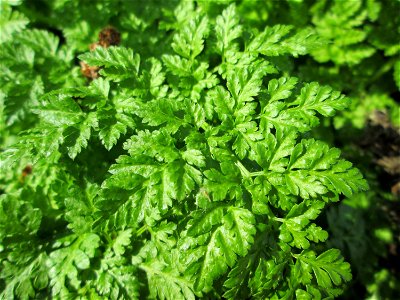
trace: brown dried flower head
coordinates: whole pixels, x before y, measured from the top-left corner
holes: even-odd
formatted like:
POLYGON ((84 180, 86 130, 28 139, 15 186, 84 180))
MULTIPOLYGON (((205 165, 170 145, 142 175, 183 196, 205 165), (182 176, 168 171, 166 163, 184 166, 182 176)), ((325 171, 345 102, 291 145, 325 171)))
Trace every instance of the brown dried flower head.
POLYGON ((98 44, 103 47, 106 48, 110 46, 112 46, 119 45, 121 40, 120 33, 114 28, 110 26, 109 26, 105 28, 99 33, 99 40, 98 44))
MULTIPOLYGON (((120 41, 120 34, 114 27, 108 26, 100 31, 99 36, 99 41, 91 44, 89 46, 90 51, 94 51, 98 47, 109 48, 107 47, 112 46, 119 45, 120 41)), ((81 72, 84 76, 90 80, 96 79, 100 76, 99 73, 100 68, 95 66, 90 66, 84 62, 80 62, 81 68, 81 72)))

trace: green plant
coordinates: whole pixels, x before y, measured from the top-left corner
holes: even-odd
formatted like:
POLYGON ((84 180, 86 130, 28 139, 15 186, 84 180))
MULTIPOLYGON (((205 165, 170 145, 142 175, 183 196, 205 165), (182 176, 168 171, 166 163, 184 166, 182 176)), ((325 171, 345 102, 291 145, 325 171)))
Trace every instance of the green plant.
MULTIPOLYGON (((221 14, 205 5, 183 1, 174 8, 157 9, 154 16, 148 15, 149 23, 137 21, 139 29, 156 33, 152 39, 143 36, 135 47, 127 47, 134 41, 129 32, 125 34, 127 45, 96 49, 78 57, 89 65, 100 67, 101 77, 86 84, 73 63, 76 52, 82 50, 82 43, 75 40, 60 47, 57 38, 49 32, 26 28, 27 18, 2 3, 2 20, 10 35, 2 41, 4 58, 15 48, 26 54, 18 54, 3 64, 2 121, 17 120, 15 127, 3 125, 2 132, 10 139, 2 141, 1 164, 0 226, 1 298, 33 297, 113 299, 144 297, 166 299, 218 298, 243 299, 247 297, 277 299, 285 298, 316 299, 338 296, 351 278, 350 265, 343 260, 339 250, 323 246, 329 235, 318 223, 318 217, 327 205, 366 189, 367 184, 358 170, 340 156, 340 151, 310 137, 310 130, 319 125, 319 118, 332 116, 349 105, 350 100, 328 86, 300 81, 283 68, 292 58, 312 52, 324 43, 311 27, 297 29, 289 25, 267 26, 260 32, 241 24, 234 5, 226 6, 221 14), (11 107, 17 94, 21 91, 26 108, 23 114, 11 107), (32 92, 30 88, 35 79, 43 83, 43 88, 32 92), (22 89, 15 76, 21 76, 28 86, 22 89)), ((110 21, 114 12, 107 10, 110 21)))
POLYGON ((282 23, 291 24, 299 28, 306 26, 312 27, 325 42, 300 61, 291 61, 278 65, 280 69, 291 74, 295 74, 304 81, 317 80, 345 93, 352 101, 350 106, 330 120, 325 118, 320 127, 313 130, 313 135, 329 143, 340 147, 344 156, 353 162, 367 175, 371 188, 368 192, 351 197, 342 202, 338 207, 328 208, 321 218, 327 220, 330 237, 328 244, 339 248, 353 267, 353 279, 343 298, 348 299, 393 299, 399 292, 398 284, 399 266, 394 262, 398 256, 400 246, 399 219, 399 193, 398 142, 400 122, 399 94, 400 82, 399 68, 400 64, 400 20, 397 16, 400 6, 400 1, 380 0, 364 0, 344 1, 338 0, 300 1, 284 1, 258 2, 242 1, 238 7, 241 15, 255 27, 260 28, 266 24, 282 23), (375 232, 384 232, 390 239, 383 239, 375 232), (359 199, 364 199, 362 206, 359 199))

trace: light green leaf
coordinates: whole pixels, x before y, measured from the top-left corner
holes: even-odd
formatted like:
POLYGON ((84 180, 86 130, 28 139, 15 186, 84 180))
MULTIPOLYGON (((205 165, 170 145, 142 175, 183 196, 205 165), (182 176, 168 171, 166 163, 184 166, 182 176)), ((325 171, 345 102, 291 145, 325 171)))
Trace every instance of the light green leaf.
POLYGON ((314 30, 310 28, 306 28, 298 30, 293 34, 293 27, 289 25, 276 25, 272 27, 267 27, 262 33, 258 35, 251 41, 247 47, 247 51, 259 53, 268 56, 279 56, 285 54, 292 54, 293 56, 304 55, 322 45, 321 40, 314 30))
POLYGON ((203 167, 205 164, 205 158, 201 151, 199 150, 193 149, 189 149, 185 151, 182 156, 189 164, 199 167, 203 167))
POLYGON ((51 56, 49 57, 55 56, 58 48, 59 42, 59 38, 55 35, 49 32, 44 30, 33 29, 31 30, 26 30, 18 36, 18 40, 29 46, 41 55, 51 56))
POLYGON ((66 145, 68 149, 68 155, 73 159, 84 149, 88 146, 88 141, 91 135, 91 128, 97 128, 98 122, 96 115, 92 113, 89 113, 84 121, 76 127, 74 126, 69 127, 63 132, 64 140, 64 145, 66 145))
POLYGON ((66 246, 50 253, 48 263, 51 289, 53 297, 62 294, 67 294, 69 293, 67 285, 67 281, 72 286, 77 289, 79 288, 81 281, 79 277, 80 269, 84 270, 90 268, 90 259, 95 255, 95 251, 99 246, 100 239, 96 234, 88 233, 76 238, 70 246, 66 246))
POLYGON ((194 300, 195 296, 193 290, 193 284, 189 281, 179 275, 179 274, 176 270, 166 266, 158 261, 154 260, 154 261, 143 264, 139 267, 146 272, 149 286, 150 288, 150 294, 152 298, 156 299, 167 300, 171 299, 184 300, 194 300))
POLYGON ((77 103, 72 99, 68 96, 61 94, 57 95, 48 95, 41 103, 41 105, 35 108, 34 112, 40 115, 43 120, 50 124, 57 126, 71 126, 75 125, 79 123, 83 120, 84 116, 81 109, 77 103))
POLYGON ((234 40, 241 37, 242 33, 242 27, 239 23, 239 19, 236 10, 235 6, 236 5, 232 4, 223 11, 221 15, 216 18, 215 33, 217 38, 216 45, 216 49, 220 54, 224 54, 225 51, 237 51, 238 47, 237 43, 234 43, 234 40))
POLYGON ((275 101, 284 99, 288 98, 292 94, 293 90, 296 86, 298 79, 294 77, 285 78, 287 77, 282 77, 278 79, 272 79, 268 84, 268 93, 270 97, 269 101, 270 103, 275 101))
POLYGON ((193 19, 189 20, 188 24, 182 28, 178 34, 174 35, 172 45, 172 47, 176 53, 185 58, 192 60, 201 53, 204 47, 204 39, 208 33, 208 18, 204 16, 205 17, 197 17, 193 19))
POLYGON ((350 104, 350 100, 327 86, 320 86, 315 82, 306 85, 302 88, 300 93, 293 102, 277 102, 276 100, 286 97, 290 95, 295 83, 295 79, 289 80, 287 84, 285 79, 280 78, 279 81, 273 80, 268 89, 271 100, 262 108, 261 121, 261 127, 267 129, 273 127, 278 128, 288 128, 293 127, 302 132, 308 131, 319 124, 319 118, 315 115, 318 113, 326 117, 334 115, 336 110, 343 110, 350 104))
POLYGON ((103 66, 107 68, 114 68, 126 71, 126 70, 130 70, 132 72, 137 73, 139 69, 140 61, 140 57, 138 53, 134 54, 132 49, 121 47, 112 46, 108 48, 98 47, 92 52, 86 53, 79 56, 79 58, 87 63, 92 66, 103 66))
POLYGON ((25 28, 29 21, 23 14, 17 11, 14 11, 9 7, 2 5, 1 9, 0 20, 0 29, 1 33, 0 38, 0 44, 8 41, 13 38, 14 34, 21 32, 25 28))

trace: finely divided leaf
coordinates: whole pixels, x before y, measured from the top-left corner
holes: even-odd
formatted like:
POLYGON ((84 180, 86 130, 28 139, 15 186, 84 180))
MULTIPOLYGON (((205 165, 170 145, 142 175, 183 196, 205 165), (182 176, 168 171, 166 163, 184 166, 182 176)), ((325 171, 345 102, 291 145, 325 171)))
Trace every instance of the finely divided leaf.
POLYGON ((328 233, 318 226, 312 223, 310 225, 310 220, 316 219, 324 206, 324 202, 314 202, 308 207, 303 201, 300 205, 295 204, 282 221, 283 224, 280 227, 280 233, 279 237, 283 242, 295 247, 306 249, 310 247, 310 243, 309 240, 316 242, 321 241, 325 241, 328 237, 328 233))
POLYGON ((108 48, 97 47, 93 52, 86 53, 79 56, 80 59, 93 66, 103 66, 107 68, 114 68, 124 70, 126 71, 129 70, 136 73, 138 72, 140 63, 140 57, 138 53, 134 54, 132 49, 121 47, 112 46, 108 48))
POLYGON ((189 249, 182 249, 187 253, 182 253, 182 259, 188 263, 188 273, 196 278, 195 289, 198 291, 208 291, 212 288, 213 281, 226 272, 228 266, 231 267, 235 264, 239 256, 245 256, 253 242, 253 237, 256 231, 254 224, 255 221, 252 213, 246 209, 230 207, 226 210, 222 207, 218 207, 204 215, 200 215, 194 219, 193 225, 188 229, 188 238, 191 245, 189 249))
POLYGON ((71 285, 74 289, 78 290, 82 281, 79 277, 80 270, 84 270, 90 268, 90 259, 94 257, 95 251, 99 246, 100 239, 98 235, 92 233, 88 233, 78 237, 69 245, 54 251, 50 254, 48 262, 50 281, 52 296, 65 296, 70 293, 67 284, 71 285))
POLYGON ((204 39, 208 33, 208 18, 204 16, 205 17, 197 17, 189 21, 187 25, 183 27, 179 33, 174 36, 172 44, 172 47, 176 53, 185 58, 191 60, 193 59, 201 53, 204 47, 204 39))
POLYGON ((343 110, 350 104, 350 100, 327 86, 319 86, 319 84, 314 82, 306 85, 302 88, 300 93, 293 102, 283 101, 277 101, 277 100, 286 98, 291 95, 297 79, 291 78, 288 81, 285 77, 278 80, 272 80, 269 85, 268 89, 270 100, 263 102, 260 127, 267 129, 273 127, 283 129, 294 127, 302 132, 307 131, 319 124, 319 118, 315 115, 318 113, 324 116, 333 116, 336 110, 343 110))
MULTIPOLYGON (((351 280, 352 276, 351 275, 349 263, 345 262, 338 249, 331 249, 326 251, 318 256, 316 256, 314 252, 310 251, 305 252, 299 255, 297 259, 296 265, 298 264, 305 274, 309 274, 313 273, 318 285, 322 288, 326 289, 327 292, 331 294, 335 293, 334 287, 351 280)), ((306 284, 310 282, 308 279, 302 283, 306 284)))
POLYGON ((268 56, 279 56, 285 54, 292 54, 293 56, 304 55, 321 45, 321 40, 315 31, 310 28, 306 28, 299 30, 293 34, 293 27, 289 25, 276 25, 272 27, 267 27, 262 33, 257 35, 249 44, 247 47, 247 51, 259 53, 268 56))
POLYGON ((8 41, 12 39, 13 35, 23 30, 30 21, 21 13, 17 11, 12 11, 11 8, 2 5, 1 9, 0 20, 0 32, 1 30, 0 39, 0 44, 8 41))
POLYGON ((18 36, 18 40, 31 47, 42 55, 55 56, 59 43, 59 38, 55 35, 47 31, 43 30, 32 29, 34 30, 26 30, 18 36))
POLYGON ((83 113, 81 109, 77 103, 70 97, 62 94, 58 95, 49 95, 42 101, 41 105, 36 108, 34 112, 40 115, 44 121, 55 126, 63 126, 67 125, 69 126, 74 125, 82 121, 84 117, 83 113))
POLYGON ((189 281, 179 275, 176 270, 166 266, 158 261, 153 261, 145 264, 141 264, 140 268, 146 272, 149 286, 150 288, 150 294, 152 298, 156 299, 167 300, 171 299, 184 300, 194 300, 195 296, 193 290, 193 284, 189 281))
POLYGON ((215 30, 215 34, 217 39, 216 44, 216 48, 218 52, 223 55, 225 51, 237 51, 238 46, 237 43, 234 43, 234 40, 242 36, 242 27, 239 23, 239 19, 236 13, 236 9, 234 4, 230 4, 222 13, 222 15, 218 16, 216 20, 215 30))

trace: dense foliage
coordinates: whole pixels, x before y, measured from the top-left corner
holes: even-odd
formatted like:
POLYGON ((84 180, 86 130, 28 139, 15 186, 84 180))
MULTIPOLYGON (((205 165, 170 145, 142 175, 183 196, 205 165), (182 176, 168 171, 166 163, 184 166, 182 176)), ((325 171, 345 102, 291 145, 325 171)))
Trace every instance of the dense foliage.
POLYGON ((0 298, 109 299, 219 299, 326 299, 340 296, 391 299, 399 286, 396 267, 381 263, 396 254, 399 236, 396 211, 398 189, 399 116, 400 60, 400 19, 396 15, 400 2, 392 0, 316 1, 165 1, 7 0, 1 2, 0 105, 0 298), (385 209, 395 213, 391 218, 385 209))

